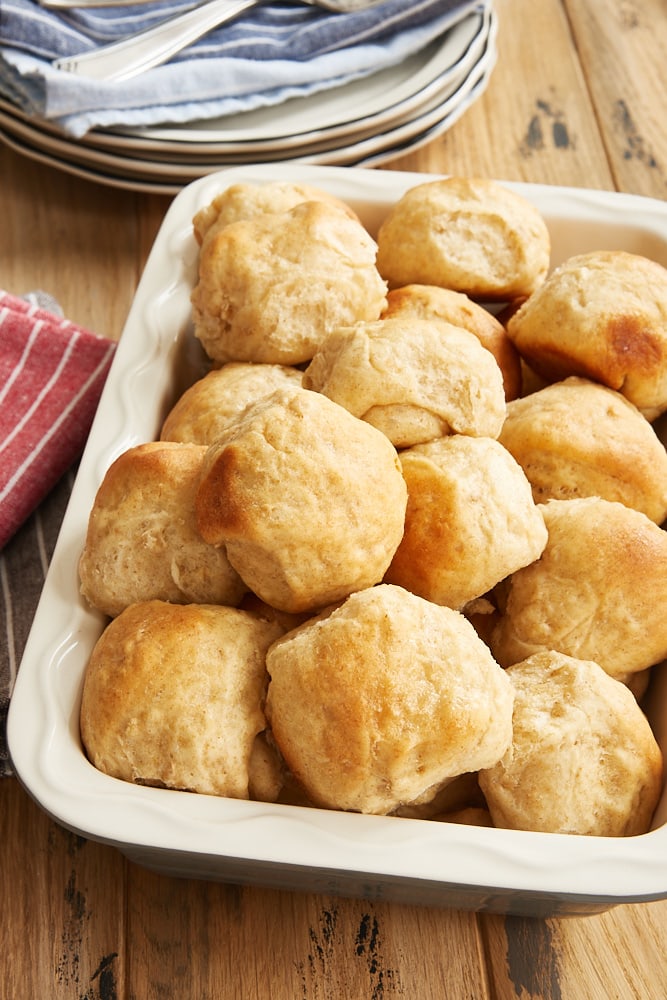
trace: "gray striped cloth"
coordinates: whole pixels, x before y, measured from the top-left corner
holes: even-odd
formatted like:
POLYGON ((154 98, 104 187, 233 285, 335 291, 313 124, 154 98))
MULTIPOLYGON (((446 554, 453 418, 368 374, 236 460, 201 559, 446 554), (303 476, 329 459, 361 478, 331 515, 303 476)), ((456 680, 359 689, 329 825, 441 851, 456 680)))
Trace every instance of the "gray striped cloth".
POLYGON ((6 736, 6 721, 13 685, 40 596, 45 577, 74 481, 74 469, 70 469, 61 479, 0 553, 0 612, 2 632, 5 640, 0 647, 0 776, 9 776, 12 772, 6 736))

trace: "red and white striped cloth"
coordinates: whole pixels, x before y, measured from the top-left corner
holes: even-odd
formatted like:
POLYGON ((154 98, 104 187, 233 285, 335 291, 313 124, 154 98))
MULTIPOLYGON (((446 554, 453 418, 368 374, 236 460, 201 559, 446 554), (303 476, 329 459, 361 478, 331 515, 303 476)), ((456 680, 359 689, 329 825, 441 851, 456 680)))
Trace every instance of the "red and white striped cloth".
POLYGON ((0 550, 82 452, 116 346, 114 342, 91 333, 65 319, 0 290, 0 550))

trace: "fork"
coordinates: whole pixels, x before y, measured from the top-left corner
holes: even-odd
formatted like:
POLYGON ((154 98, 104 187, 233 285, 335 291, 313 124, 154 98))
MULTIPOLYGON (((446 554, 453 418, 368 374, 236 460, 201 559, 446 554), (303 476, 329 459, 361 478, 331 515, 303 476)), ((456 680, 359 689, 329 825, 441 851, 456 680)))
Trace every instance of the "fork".
MULTIPOLYGON (((264 0, 207 0, 192 9, 161 22, 157 25, 121 40, 75 56, 58 58, 51 63, 57 69, 103 81, 120 81, 129 79, 164 62, 212 29, 232 19, 245 10, 259 5, 264 0)), ((378 4, 384 0, 298 0, 302 3, 340 13, 348 13, 365 9, 378 4)), ((72 0, 50 0, 52 4, 62 7, 67 3, 71 8, 80 5, 72 0)), ((82 6, 91 6, 90 0, 84 0, 82 6)), ((41 0, 46 6, 49 0, 41 0)))
POLYGON ((49 9, 71 10, 76 9, 85 9, 112 6, 127 6, 142 5, 152 3, 154 0, 38 0, 39 6, 49 9))

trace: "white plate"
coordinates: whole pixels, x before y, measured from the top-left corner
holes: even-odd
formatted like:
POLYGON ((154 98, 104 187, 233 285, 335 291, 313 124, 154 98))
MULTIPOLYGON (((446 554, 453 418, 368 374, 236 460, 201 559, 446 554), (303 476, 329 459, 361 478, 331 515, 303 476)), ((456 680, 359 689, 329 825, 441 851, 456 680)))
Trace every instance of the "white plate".
MULTIPOLYGON (((428 47, 398 65, 356 81, 303 98, 291 99, 282 105, 222 118, 162 127, 96 129, 74 140, 53 124, 27 115, 6 100, 0 99, 0 126, 19 143, 93 169, 118 171, 113 159, 142 160, 157 164, 165 162, 170 173, 174 163, 194 164, 203 159, 214 169, 231 162, 254 162, 271 158, 286 159, 291 150, 312 151, 319 147, 340 148, 353 136, 358 140, 373 133, 379 134, 419 114, 422 109, 452 94, 483 55, 493 15, 489 7, 466 15, 428 47)), ((180 183, 203 174, 202 170, 180 178, 180 183)), ((160 171, 158 166, 153 172, 159 183, 160 171)))
POLYGON ((290 138, 326 133, 340 136, 353 133, 372 118, 380 128, 398 106, 417 107, 428 94, 428 88, 437 82, 445 84, 449 74, 459 76, 476 59, 479 48, 479 36, 486 31, 491 12, 489 8, 467 15, 429 46, 395 66, 352 82, 305 97, 292 99, 280 105, 215 119, 179 125, 110 130, 124 141, 135 141, 145 148, 152 143, 163 148, 167 144, 178 147, 202 144, 209 149, 219 144, 227 148, 230 143, 276 144, 290 138))
POLYGON ((488 84, 495 62, 495 49, 489 48, 484 58, 456 91, 441 103, 437 103, 419 115, 378 135, 374 134, 332 150, 322 150, 312 153, 305 152, 293 158, 295 163, 306 163, 322 165, 345 165, 352 166, 367 165, 371 158, 376 165, 397 154, 398 150, 405 151, 414 149, 447 130, 482 93, 488 84))
POLYGON ((465 100, 489 62, 488 44, 478 54, 477 61, 460 77, 448 77, 447 83, 420 107, 402 115, 397 113, 393 126, 378 130, 374 122, 355 136, 355 141, 328 136, 325 132, 306 138, 289 139, 278 149, 232 143, 225 151, 218 145, 213 159, 210 154, 202 160, 195 149, 183 154, 181 145, 178 154, 165 153, 158 158, 153 154, 145 153, 137 147, 125 149, 115 144, 106 148, 98 141, 75 140, 58 130, 45 128, 0 100, 0 125, 17 139, 71 162, 118 174, 136 175, 156 180, 176 180, 182 184, 229 163, 247 162, 252 153, 253 162, 290 159, 307 155, 314 158, 319 152, 364 149, 362 143, 375 142, 388 146, 396 130, 422 131, 421 122, 425 115, 445 117, 459 101, 465 100))
POLYGON ((68 159, 64 159, 38 146, 33 145, 19 138, 10 130, 4 127, 0 117, 0 141, 18 154, 36 162, 58 169, 65 173, 83 180, 122 190, 136 191, 141 193, 171 196, 177 194, 183 185, 172 183, 161 184, 154 181, 118 176, 75 163, 68 159))
MULTIPOLYGON (((323 126, 302 131, 289 131, 284 125, 285 118, 290 119, 290 102, 266 112, 273 120, 275 136, 253 137, 254 129, 250 127, 242 128, 243 115, 227 120, 238 122, 237 127, 218 131, 216 137, 206 141, 184 137, 198 134, 187 128, 180 129, 181 140, 170 140, 166 130, 162 139, 153 134, 159 130, 137 130, 134 135, 120 135, 112 130, 91 132, 84 139, 87 145, 141 157, 165 160, 171 163, 200 161, 236 155, 245 157, 282 158, 292 150, 323 146, 340 147, 365 135, 380 134, 420 114, 426 108, 454 93, 485 56, 490 33, 496 24, 495 15, 490 12, 482 18, 478 14, 474 34, 462 58, 439 75, 432 77, 406 100, 385 102, 385 106, 379 113, 357 114, 354 120, 340 125, 323 126)), ((421 56, 415 56, 412 61, 418 67, 421 56)), ((327 96, 331 101, 336 91, 327 91, 327 96)), ((374 77, 364 81, 367 87, 374 77)))
MULTIPOLYGON (((521 832, 249 802, 132 785, 102 774, 90 765, 81 748, 77 718, 84 665, 105 621, 85 606, 78 591, 77 566, 96 489, 110 463, 127 447, 155 437, 174 396, 176 372, 181 372, 191 335, 189 294, 196 274, 197 249, 190 222, 194 214, 228 184, 295 179, 323 188, 352 205, 373 235, 389 208, 405 190, 430 178, 422 174, 273 164, 227 170, 192 183, 177 196, 165 218, 138 287, 85 451, 17 679, 8 719, 9 747, 18 776, 43 809, 63 825, 84 836, 118 846, 130 859, 165 873, 263 885, 540 916, 594 912, 620 903, 667 897, 667 795, 663 792, 652 832, 632 838, 600 838, 521 832)), ((642 197, 532 185, 506 184, 536 204, 550 226, 554 264, 578 251, 620 248, 650 256, 667 266, 667 204, 642 197)), ((663 751, 667 751, 667 670, 655 669, 650 717, 663 751)))
POLYGON ((417 148, 447 130, 478 97, 488 82, 496 57, 495 41, 497 28, 496 18, 490 17, 485 20, 485 31, 477 34, 483 45, 473 66, 467 65, 462 80, 448 74, 443 90, 429 88, 430 98, 404 116, 397 114, 393 127, 377 130, 374 124, 356 135, 356 141, 330 140, 316 136, 312 142, 288 140, 280 151, 256 151, 254 146, 230 145, 231 152, 202 157, 193 151, 172 161, 167 153, 160 159, 151 158, 150 154, 136 155, 115 146, 110 151, 83 139, 74 141, 58 130, 33 121, 6 102, 0 100, 0 137, 16 151, 40 162, 48 163, 76 176, 113 186, 154 193, 173 194, 186 184, 224 166, 247 163, 252 154, 256 162, 286 162, 334 165, 378 165, 398 154, 417 148))
MULTIPOLYGON (((246 163, 247 158, 221 157, 216 164, 194 166, 184 177, 180 164, 168 169, 152 170, 150 165, 137 160, 121 159, 117 166, 111 167, 108 162, 102 163, 96 158, 76 155, 77 151, 67 148, 64 153, 56 152, 57 144, 52 142, 42 142, 39 135, 36 143, 22 137, 20 128, 3 126, 3 117, 0 111, 0 140, 20 154, 85 180, 121 189, 168 196, 177 194, 187 183, 224 168, 246 163)), ((436 123, 422 131, 418 122, 409 129, 402 127, 396 134, 391 132, 360 144, 359 148, 344 146, 340 149, 304 157, 305 162, 338 166, 380 166, 395 157, 417 149, 447 131, 479 96, 488 82, 489 74, 485 73, 461 102, 452 107, 444 116, 436 115, 436 123)), ((299 164, 302 160, 286 155, 283 159, 269 158, 267 162, 299 164)))

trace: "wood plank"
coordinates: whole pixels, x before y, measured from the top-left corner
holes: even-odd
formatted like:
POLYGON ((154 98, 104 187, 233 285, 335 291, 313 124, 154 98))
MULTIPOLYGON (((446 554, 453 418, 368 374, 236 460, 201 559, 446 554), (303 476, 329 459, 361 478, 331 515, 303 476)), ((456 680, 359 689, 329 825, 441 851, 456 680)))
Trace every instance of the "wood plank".
MULTIPOLYGON (((596 917, 547 921, 432 910, 168 879, 127 864, 115 850, 79 840, 47 819, 13 780, 0 782, 0 877, 6 890, 0 996, 87 1000, 131 998, 319 1000, 384 1000, 389 996, 509 1000, 658 999, 667 995, 667 966, 663 952, 667 923, 667 902, 621 907, 596 917)), ((487 92, 446 135, 424 149, 398 159, 386 168, 487 175, 504 179, 622 189, 664 197, 665 132, 661 105, 665 91, 664 4, 659 0, 495 0, 500 19, 500 57, 487 92)), ((4 210, 0 260, 0 284, 16 293, 40 286, 57 294, 70 318, 110 336, 120 334, 145 259, 170 199, 106 189, 33 163, 2 148, 0 155, 4 210)))
MULTIPOLYGON (((422 150, 393 161, 392 168, 486 176, 499 179, 606 189, 613 189, 614 182, 600 136, 586 81, 572 45, 569 25, 560 0, 495 0, 499 21, 498 60, 486 92, 445 135, 422 150)), ((592 8, 596 5, 589 2, 581 7, 592 8)))
POLYGON ((584 975, 592 987, 599 983, 599 998, 603 1000, 616 995, 622 1000, 640 997, 644 1000, 660 1000, 667 995, 667 960, 665 954, 665 946, 667 919, 667 902, 618 906, 590 922, 584 921, 582 928, 563 920, 558 927, 563 967, 564 996, 574 998, 584 975))
POLYGON ((57 826, 39 809, 12 777, 0 780, 0 883, 3 887, 3 946, 0 967, 0 996, 8 1000, 43 997, 52 1000, 113 1000, 124 992, 125 926, 124 922, 125 862, 115 850, 89 842, 57 826))
POLYGON ((0 286, 18 295, 40 288, 56 296, 68 319, 114 340, 119 336, 135 291, 138 274, 138 218, 144 214, 138 211, 139 196, 131 192, 112 190, 71 176, 53 168, 43 167, 4 148, 0 149, 2 185, 13 194, 5 202, 3 217, 3 237, 0 243, 0 286))
POLYGON ((667 903, 659 902, 616 907, 602 914, 578 918, 539 920, 517 917, 483 917, 483 931, 492 985, 492 995, 499 1000, 513 1000, 517 997, 538 997, 542 1000, 581 1000, 584 982, 586 1000, 659 1000, 667 994, 667 966, 664 953, 665 928, 667 920, 667 903))
POLYGON ((310 894, 283 892, 187 880, 175 880, 131 866, 128 887, 128 931, 132 946, 129 973, 133 996, 169 998, 197 997, 290 1000, 301 997, 311 1000, 339 1000, 343 997, 375 999, 410 995, 425 1000, 441 1000, 444 977, 453 997, 474 997, 481 1000, 488 996, 475 915, 310 894))
POLYGON ((665 4, 660 0, 605 0, 583 3, 578 0, 565 0, 576 44, 595 108, 597 118, 616 185, 619 189, 662 199, 667 196, 667 131, 665 127, 665 94, 667 90, 667 62, 664 49, 665 4))
POLYGON ((486 951, 486 960, 491 982, 491 990, 494 1000, 513 1000, 517 997, 527 998, 538 997, 542 1000, 565 1000, 561 988, 562 969, 559 949, 549 921, 527 918, 486 915, 480 917, 486 951))

